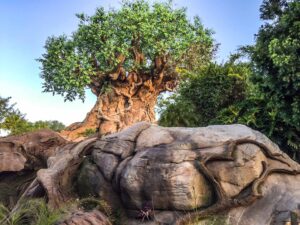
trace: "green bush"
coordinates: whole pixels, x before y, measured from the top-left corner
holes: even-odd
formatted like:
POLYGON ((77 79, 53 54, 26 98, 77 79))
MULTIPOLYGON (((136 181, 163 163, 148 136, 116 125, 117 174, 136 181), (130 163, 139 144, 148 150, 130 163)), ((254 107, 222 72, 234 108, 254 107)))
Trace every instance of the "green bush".
POLYGON ((234 57, 224 64, 211 63, 210 65, 201 69, 197 75, 190 76, 187 80, 181 83, 178 93, 166 99, 161 99, 159 102, 159 109, 161 114, 159 124, 165 126, 205 126, 211 124, 216 123, 215 118, 219 116, 220 111, 244 100, 247 94, 249 87, 248 78, 250 70, 248 64, 236 61, 234 57))

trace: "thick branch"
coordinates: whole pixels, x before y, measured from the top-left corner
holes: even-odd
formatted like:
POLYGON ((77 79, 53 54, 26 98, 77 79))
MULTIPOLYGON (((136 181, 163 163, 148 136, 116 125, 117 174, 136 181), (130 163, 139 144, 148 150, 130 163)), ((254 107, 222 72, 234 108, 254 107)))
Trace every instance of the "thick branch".
POLYGON ((125 71, 123 67, 124 62, 125 60, 125 56, 121 54, 117 57, 117 61, 119 62, 116 69, 114 73, 109 74, 109 77, 113 80, 117 80, 120 76, 123 77, 125 76, 125 71))

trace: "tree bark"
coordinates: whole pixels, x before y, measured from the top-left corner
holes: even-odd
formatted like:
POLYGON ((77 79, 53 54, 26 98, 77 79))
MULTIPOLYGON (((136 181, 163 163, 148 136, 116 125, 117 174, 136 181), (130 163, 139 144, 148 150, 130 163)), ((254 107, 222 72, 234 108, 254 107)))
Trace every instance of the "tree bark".
POLYGON ((154 88, 151 80, 138 83, 135 79, 135 82, 119 84, 115 83, 106 93, 99 94, 97 101, 93 108, 87 115, 84 121, 80 123, 75 123, 69 126, 69 127, 60 133, 68 140, 77 141, 82 140, 89 131, 95 131, 101 136, 117 132, 140 121, 146 121, 151 123, 156 122, 154 108, 160 91, 159 88, 154 88))

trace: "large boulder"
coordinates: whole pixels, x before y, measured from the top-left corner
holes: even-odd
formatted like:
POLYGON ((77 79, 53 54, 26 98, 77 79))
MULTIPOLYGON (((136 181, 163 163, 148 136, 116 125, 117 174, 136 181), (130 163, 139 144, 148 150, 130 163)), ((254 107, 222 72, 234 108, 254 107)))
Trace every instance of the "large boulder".
MULTIPOLYGON (((260 225, 283 224, 290 220, 290 215, 298 212, 300 200, 300 166, 281 151, 278 147, 262 134, 242 125, 212 126, 200 128, 165 128, 143 122, 135 125, 121 132, 100 138, 88 139, 76 144, 66 144, 48 158, 47 168, 41 169, 37 172, 37 177, 21 196, 33 196, 34 191, 43 188, 47 196, 49 205, 56 207, 75 198, 93 197, 105 202, 114 209, 120 209, 126 213, 122 215, 122 224, 132 225, 139 224, 174 224, 178 225, 189 224, 201 224, 200 220, 208 220, 212 218, 220 224, 228 223, 234 225, 260 225)), ((87 218, 90 212, 80 212, 80 218, 87 218)), ((24 161, 23 157, 16 157, 16 162, 24 161)))
MULTIPOLYGON (((53 155, 63 147, 68 142, 57 133, 46 129, 38 131, 21 135, 4 137, 0 138, 0 202, 9 208, 13 208, 16 203, 33 180, 35 180, 37 171, 47 167, 47 161, 51 155, 53 155)), ((36 195, 41 195, 43 191, 40 187, 35 188, 36 195)))
MULTIPOLYGON (((165 128, 145 123, 140 123, 120 133, 108 136, 96 141, 91 151, 92 155, 89 160, 99 169, 89 178, 96 177, 99 170, 103 176, 96 185, 88 184, 94 186, 93 193, 103 193, 98 195, 101 199, 111 194, 111 190, 107 192, 107 182, 112 184, 113 192, 118 196, 129 216, 144 219, 152 217, 153 221, 169 224, 175 223, 182 224, 210 215, 220 216, 227 219, 230 224, 273 224, 275 220, 279 224, 289 220, 291 211, 296 211, 300 200, 300 174, 300 166, 281 151, 278 147, 262 134, 242 125, 218 126, 212 126, 201 128, 165 128), (173 216, 166 216, 171 212, 173 212, 173 216)), ((134 220, 130 220, 129 224, 134 224, 134 220)), ((86 166, 82 166, 81 170, 85 170, 86 166)), ((84 185, 79 181, 78 185, 84 185)))

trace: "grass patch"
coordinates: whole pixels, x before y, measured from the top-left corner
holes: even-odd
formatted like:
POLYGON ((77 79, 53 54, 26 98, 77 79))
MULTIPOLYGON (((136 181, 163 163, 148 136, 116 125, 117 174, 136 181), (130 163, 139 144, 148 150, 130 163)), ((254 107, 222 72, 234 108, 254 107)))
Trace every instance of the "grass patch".
POLYGON ((54 224, 62 217, 63 213, 61 210, 51 210, 43 199, 36 199, 32 200, 28 200, 21 203, 19 209, 17 210, 9 216, 10 211, 4 206, 0 204, 0 221, 1 225, 52 225, 54 224))

